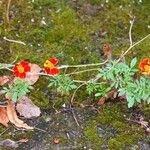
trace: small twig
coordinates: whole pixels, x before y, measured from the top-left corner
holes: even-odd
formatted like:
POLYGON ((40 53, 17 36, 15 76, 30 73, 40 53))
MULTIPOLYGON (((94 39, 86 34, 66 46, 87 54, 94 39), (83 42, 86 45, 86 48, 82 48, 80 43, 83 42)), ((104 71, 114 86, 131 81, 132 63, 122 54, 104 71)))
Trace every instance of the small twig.
POLYGON ((135 20, 135 16, 131 18, 133 18, 134 19, 130 20, 130 24, 129 35, 130 47, 133 45, 132 36, 132 28, 135 20))
POLYGON ((74 82, 79 83, 87 83, 87 81, 79 80, 73 80, 74 82))
POLYGON ((3 39, 9 42, 16 43, 24 45, 26 45, 24 42, 20 41, 13 40, 6 38, 8 37, 3 37, 3 39))
POLYGON ((33 73, 29 72, 26 74, 31 75, 36 75, 34 76, 39 75, 51 77, 55 77, 52 75, 41 72, 42 73, 33 73))
POLYGON ((6 18, 8 24, 9 22, 9 9, 10 11, 11 0, 8 0, 7 7, 6 18))
POLYGON ((13 72, 13 70, 7 67, 5 69, 9 70, 9 71, 13 72))
POLYGON ((19 56, 17 56, 14 61, 9 64, 13 64, 12 65, 17 61, 18 57, 19 56))
POLYGON ((80 127, 80 125, 75 115, 73 108, 72 109, 70 104, 71 111, 74 119, 78 127, 79 125, 80 127))
POLYGON ((67 138, 70 140, 71 139, 69 133, 66 133, 67 138))
POLYGON ((62 111, 59 111, 55 108, 55 104, 53 103, 52 107, 55 111, 56 113, 54 114, 58 114, 62 111))
POLYGON ((103 65, 109 61, 107 60, 101 63, 90 64, 78 65, 63 65, 58 67, 59 69, 70 68, 76 68, 83 67, 96 66, 103 65))
POLYGON ((144 128, 148 128, 148 125, 143 124, 139 121, 134 120, 126 118, 125 119, 125 120, 136 123, 143 126, 144 128))
POLYGON ((8 127, 8 128, 4 130, 4 131, 0 133, 0 136, 4 134, 4 133, 10 129, 10 127, 8 127))
POLYGON ((150 36, 150 34, 149 34, 137 42, 135 43, 131 46, 122 54, 118 60, 117 60, 115 65, 119 62, 120 62, 121 59, 134 47, 139 44, 150 36))
POLYGON ((40 128, 34 127, 34 129, 41 131, 45 133, 47 133, 47 131, 40 128))
MULTIPOLYGON (((6 64, 0 63, 0 69, 6 69, 11 68, 15 65, 10 64, 6 64)), ((12 71, 11 69, 10 71, 12 71)))
POLYGON ((71 98, 71 104, 73 104, 73 102, 76 92, 83 86, 87 84, 87 82, 84 83, 78 86, 76 90, 74 92, 71 98))
POLYGON ((65 75, 73 75, 82 73, 87 72, 94 71, 98 71, 99 68, 95 68, 93 69, 89 69, 76 72, 73 72, 65 75))

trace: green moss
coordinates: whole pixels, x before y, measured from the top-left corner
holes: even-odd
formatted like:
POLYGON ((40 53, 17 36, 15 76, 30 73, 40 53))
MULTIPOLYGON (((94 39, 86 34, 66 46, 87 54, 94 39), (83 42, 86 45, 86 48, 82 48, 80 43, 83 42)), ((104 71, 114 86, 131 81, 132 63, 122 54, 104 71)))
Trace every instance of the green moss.
POLYGON ((129 113, 128 110, 124 104, 119 103, 115 104, 107 104, 106 107, 105 105, 101 111, 99 116, 91 118, 91 122, 90 120, 87 127, 85 130, 85 134, 88 138, 89 139, 89 143, 91 144, 90 142, 93 141, 99 143, 96 145, 100 147, 101 144, 105 144, 107 143, 109 148, 113 150, 118 150, 129 146, 136 143, 140 140, 142 140, 142 138, 144 135, 144 130, 139 127, 135 124, 134 124, 131 126, 127 123, 123 117, 124 114, 129 113), (97 125, 100 124, 105 128, 101 130, 104 132, 106 132, 107 133, 104 133, 100 136, 97 131, 97 125), (110 137, 105 137, 105 134, 109 135, 108 134, 107 132, 111 132, 110 135, 113 135, 110 137), (109 125, 110 127, 111 125, 111 131, 110 129, 109 125))
POLYGON ((123 133, 125 134, 122 134, 118 136, 115 138, 109 140, 108 143, 108 147, 112 150, 117 150, 127 147, 131 147, 129 146, 135 143, 139 140, 140 137, 141 139, 141 136, 136 134, 132 135, 130 134, 132 133, 126 134, 128 133, 123 133))
POLYGON ((35 104, 41 108, 48 108, 49 106, 49 101, 46 96, 45 96, 43 92, 39 91, 35 90, 37 91, 31 93, 30 96, 30 97, 35 104))
POLYGON ((110 149, 111 147, 111 150, 118 150, 122 148, 123 148, 124 144, 120 142, 115 139, 111 139, 108 143, 110 149))
MULTIPOLYGON (((33 3, 28 1, 14 1, 11 6, 12 17, 9 23, 6 23, 6 13, 7 1, 3 1, 0 11, 0 37, 2 40, 5 35, 8 39, 20 40, 26 43, 26 46, 20 44, 8 42, 4 40, 0 41, 0 62, 5 63, 10 63, 18 56, 18 62, 22 60, 27 60, 32 63, 36 63, 43 67, 45 60, 51 57, 56 57, 60 60, 58 65, 69 64, 97 63, 103 59, 98 53, 103 43, 109 43, 113 51, 113 58, 119 57, 119 56, 123 50, 126 50, 129 44, 128 34, 130 18, 128 14, 135 15, 136 19, 132 30, 133 42, 135 42, 144 37, 149 31, 148 27, 149 23, 149 13, 150 9, 149 5, 149 0, 144 0, 141 4, 136 1, 134 3, 129 0, 124 0, 120 1, 112 0, 107 3, 105 0, 80 0, 75 3, 71 1, 61 0, 37 0, 33 3), (98 6, 101 10, 95 15, 91 15, 86 12, 86 8, 83 8, 83 4, 89 4, 98 6), (104 37, 98 36, 102 31, 106 31, 107 33, 104 37), (45 21, 46 25, 41 23, 42 19, 45 21)), ((130 114, 126 105, 126 103, 115 103, 107 104, 101 109, 98 117, 91 117, 84 130, 85 138, 79 139, 79 143, 86 143, 90 145, 95 145, 94 149, 100 149, 101 144, 108 144, 110 149, 121 149, 136 142, 144 137, 144 131, 137 125, 129 126, 124 117, 125 114, 130 114), (117 133, 112 138, 105 140, 97 134, 97 123, 107 127, 109 124, 117 133)), ((34 85, 34 89, 29 96, 33 101, 36 104, 41 108, 49 108, 53 106, 58 107, 70 100, 70 97, 60 95, 56 93, 55 89, 48 89, 47 86, 48 82, 44 77, 40 77, 39 81, 34 85)), ((150 56, 150 52, 149 50, 150 44, 149 38, 131 50, 127 56, 127 61, 132 59, 134 57, 138 57, 138 60, 150 56)), ((87 94, 83 92, 84 88, 82 88, 78 91, 76 100, 79 101, 87 100, 87 94)), ((149 106, 139 108, 146 120, 149 120, 149 106)), ((93 73, 87 73, 74 77, 78 80, 87 80, 93 73)), ((6 132, 3 136, 3 138, 14 138, 6 132)), ((62 136, 62 144, 70 143, 62 136)), ((28 136, 29 138, 33 135, 29 133, 24 133, 24 137, 28 136)), ((19 139, 22 134, 17 132, 18 136, 14 139, 19 139)), ((0 132, 3 132, 4 128, 0 125, 0 132)))
POLYGON ((87 127, 84 129, 84 133, 87 139, 86 142, 88 145, 93 145, 94 150, 95 149, 99 149, 103 141, 103 139, 99 136, 98 136, 97 132, 96 123, 93 119, 93 121, 89 122, 87 127))

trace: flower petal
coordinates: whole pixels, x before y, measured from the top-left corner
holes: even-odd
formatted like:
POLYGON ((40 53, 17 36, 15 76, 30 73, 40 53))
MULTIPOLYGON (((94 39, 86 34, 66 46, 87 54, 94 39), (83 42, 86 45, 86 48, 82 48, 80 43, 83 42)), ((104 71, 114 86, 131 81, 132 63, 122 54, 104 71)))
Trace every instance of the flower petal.
POLYGON ((44 69, 47 74, 50 74, 51 73, 51 69, 50 69, 46 67, 44 69))
POLYGON ((142 60, 139 64, 139 68, 142 74, 150 74, 149 71, 150 73, 150 59, 148 58, 146 58, 142 60))
POLYGON ((58 59, 54 58, 49 59, 49 61, 54 65, 56 65, 58 63, 58 59))
POLYGON ((25 78, 26 77, 26 73, 24 71, 23 73, 19 73, 19 76, 17 77, 21 78, 25 78))
POLYGON ((26 72, 30 72, 31 71, 31 67, 28 65, 26 66, 24 66, 24 71, 26 72))
POLYGON ((60 69, 54 68, 52 69, 51 70, 51 75, 55 75, 59 74, 60 71, 58 70, 60 69))

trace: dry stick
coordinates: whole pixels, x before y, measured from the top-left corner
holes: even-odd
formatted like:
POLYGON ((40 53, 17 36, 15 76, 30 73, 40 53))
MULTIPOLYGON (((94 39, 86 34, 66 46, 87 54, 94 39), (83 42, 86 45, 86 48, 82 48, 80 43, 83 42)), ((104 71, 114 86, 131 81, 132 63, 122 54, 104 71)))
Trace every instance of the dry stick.
POLYGON ((129 35, 130 46, 134 45, 133 44, 132 37, 132 29, 135 19, 135 15, 132 20, 130 22, 129 35))
POLYGON ((73 102, 73 98, 74 100, 75 95, 78 90, 79 89, 83 86, 87 84, 87 82, 86 82, 82 84, 77 87, 77 88, 74 92, 71 98, 71 105, 73 102))
POLYGON ((20 41, 13 40, 6 38, 8 37, 3 37, 3 39, 9 42, 16 43, 24 45, 26 45, 24 42, 20 41))
POLYGON ((8 0, 7 7, 6 18, 8 24, 9 22, 9 9, 10 11, 11 0, 8 0))
POLYGON ((120 57, 117 61, 116 64, 129 52, 132 48, 139 44, 150 36, 150 34, 149 34, 143 38, 142 39, 135 43, 126 50, 120 57))
POLYGON ((98 71, 98 68, 93 68, 95 69, 89 69, 81 71, 75 72, 73 72, 65 75, 73 75, 86 72, 93 71, 98 71))
POLYGON ((136 123, 145 127, 145 128, 149 127, 147 125, 140 123, 140 121, 133 120, 131 119, 125 118, 125 120, 136 123))
POLYGON ((57 68, 60 68, 58 69, 71 68, 76 68, 83 67, 96 66, 103 65, 109 61, 107 60, 101 63, 91 64, 75 65, 63 65, 57 68))
POLYGON ((40 131, 41 131, 45 133, 47 133, 47 131, 43 129, 35 127, 33 128, 40 131))
MULTIPOLYGON (((78 86, 78 87, 74 92, 71 98, 71 102, 70 100, 71 104, 73 104, 73 102, 75 95, 79 88, 83 87, 82 86, 87 84, 87 82, 84 82, 84 83, 78 86)), ((71 111, 73 115, 73 117, 77 125, 80 126, 76 117, 75 118, 75 114, 73 110, 71 108, 71 111)))
POLYGON ((73 109, 71 109, 71 111, 73 115, 73 117, 77 125, 77 126, 81 126, 80 125, 76 117, 73 109))
POLYGON ((0 132, 0 136, 4 134, 4 133, 10 129, 10 127, 9 127, 6 129, 1 133, 0 132))

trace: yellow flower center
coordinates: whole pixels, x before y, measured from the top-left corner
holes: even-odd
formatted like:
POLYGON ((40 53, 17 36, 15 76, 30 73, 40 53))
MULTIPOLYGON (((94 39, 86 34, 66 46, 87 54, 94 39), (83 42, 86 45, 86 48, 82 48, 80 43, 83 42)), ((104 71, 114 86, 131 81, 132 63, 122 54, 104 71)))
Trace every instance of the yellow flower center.
POLYGON ((145 71, 143 71, 147 74, 150 74, 150 65, 145 65, 144 67, 145 71))
POLYGON ((55 67, 53 63, 52 63, 48 60, 46 60, 45 64, 44 62, 44 67, 46 67, 50 69, 53 69, 55 67))
POLYGON ((22 65, 18 65, 17 68, 19 73, 23 73, 24 71, 24 67, 22 65))

